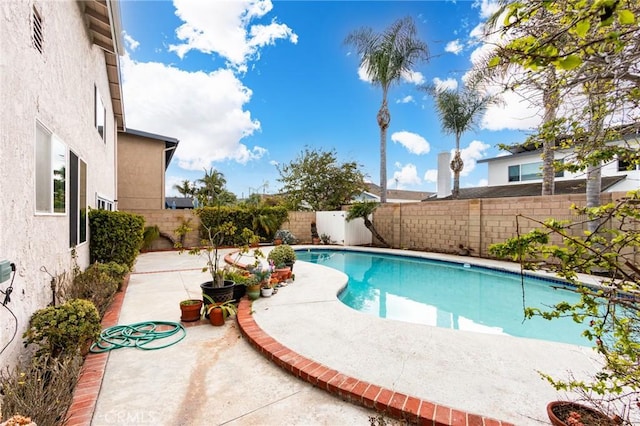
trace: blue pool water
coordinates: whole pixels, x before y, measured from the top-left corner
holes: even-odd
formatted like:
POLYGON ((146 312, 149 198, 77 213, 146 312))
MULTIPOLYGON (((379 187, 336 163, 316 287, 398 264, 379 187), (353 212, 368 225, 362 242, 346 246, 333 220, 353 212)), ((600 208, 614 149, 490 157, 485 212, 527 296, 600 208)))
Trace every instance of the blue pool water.
POLYGON ((524 283, 524 293, 520 275, 474 266, 411 257, 338 250, 313 250, 297 251, 297 259, 327 266, 345 272, 349 278, 347 287, 339 294, 339 299, 347 305, 359 311, 385 318, 448 328, 547 340, 589 346, 590 342, 581 335, 586 326, 575 322, 569 318, 561 318, 550 321, 537 317, 525 321, 522 306, 543 308, 562 301, 575 302, 580 297, 556 282, 526 276, 524 283))

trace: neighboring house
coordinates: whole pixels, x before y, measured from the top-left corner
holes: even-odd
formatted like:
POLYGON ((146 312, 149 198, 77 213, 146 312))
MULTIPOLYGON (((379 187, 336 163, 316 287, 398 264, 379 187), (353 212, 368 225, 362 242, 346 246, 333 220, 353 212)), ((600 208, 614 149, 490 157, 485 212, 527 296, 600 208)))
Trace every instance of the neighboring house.
MULTIPOLYGON (((542 165, 541 149, 529 150, 525 147, 519 146, 513 148, 511 154, 488 159, 479 160, 478 163, 486 163, 488 167, 488 186, 519 185, 542 181, 541 169, 542 165)), ((627 163, 614 158, 614 160, 602 166, 602 177, 620 177, 605 190, 603 184, 603 191, 609 192, 626 191, 640 188, 640 170, 637 166, 630 171, 627 163)), ((555 178, 556 189, 561 182, 568 181, 582 180, 586 179, 586 171, 574 173, 563 171, 557 173, 555 178)), ((612 144, 627 144, 640 148, 640 136, 636 134, 628 134, 624 140, 612 142, 612 144)), ((571 161, 573 150, 556 150, 555 155, 555 161, 571 161)))
POLYGON ((174 138, 131 129, 118 132, 117 166, 118 178, 117 192, 118 210, 165 209, 165 172, 170 163, 179 141, 174 138))
MULTIPOLYGON (((418 202, 433 195, 431 192, 387 189, 387 203, 395 203, 418 202)), ((373 183, 366 183, 368 189, 358 196, 354 198, 354 201, 379 202, 380 200, 381 188, 377 185, 373 183)))
POLYGON ((33 312, 52 302, 52 278, 72 275, 74 251, 79 266, 84 269, 89 263, 87 208, 116 209, 116 132, 125 128, 118 58, 121 52, 119 5, 114 1, 0 1, 0 87, 2 91, 0 98, 1 119, 0 124, 0 187, 4 197, 0 214, 0 261, 7 260, 17 265, 14 280, 0 281, 0 289, 5 293, 11 283, 13 289, 10 302, 0 308, 0 366, 14 365, 22 345, 22 335, 33 312))
POLYGON ((193 204, 198 203, 196 199, 189 197, 166 197, 165 204, 165 209, 192 209, 198 206, 193 204))

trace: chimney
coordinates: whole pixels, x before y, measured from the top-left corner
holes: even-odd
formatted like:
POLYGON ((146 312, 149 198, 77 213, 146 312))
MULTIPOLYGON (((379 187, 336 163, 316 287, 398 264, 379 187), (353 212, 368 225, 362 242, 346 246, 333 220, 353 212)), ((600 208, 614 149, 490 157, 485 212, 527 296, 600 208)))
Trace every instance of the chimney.
POLYGON ((442 152, 438 154, 437 184, 437 198, 443 198, 451 195, 452 186, 451 179, 451 171, 450 166, 451 156, 450 152, 442 152))

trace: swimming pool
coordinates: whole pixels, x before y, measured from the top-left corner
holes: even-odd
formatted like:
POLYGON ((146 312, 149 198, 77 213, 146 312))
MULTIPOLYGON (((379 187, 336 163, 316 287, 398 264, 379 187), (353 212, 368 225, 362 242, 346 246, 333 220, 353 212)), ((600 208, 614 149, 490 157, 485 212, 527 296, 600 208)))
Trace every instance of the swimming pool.
POLYGON ((312 262, 342 271, 349 277, 348 284, 338 297, 343 303, 361 312, 385 318, 447 328, 531 338, 589 346, 590 342, 581 335, 585 327, 568 318, 561 318, 550 321, 537 317, 525 321, 522 306, 543 308, 562 301, 574 302, 580 299, 578 295, 557 282, 527 276, 524 282, 524 293, 520 275, 476 266, 405 256, 382 254, 361 251, 312 249, 296 252, 298 260, 312 262))

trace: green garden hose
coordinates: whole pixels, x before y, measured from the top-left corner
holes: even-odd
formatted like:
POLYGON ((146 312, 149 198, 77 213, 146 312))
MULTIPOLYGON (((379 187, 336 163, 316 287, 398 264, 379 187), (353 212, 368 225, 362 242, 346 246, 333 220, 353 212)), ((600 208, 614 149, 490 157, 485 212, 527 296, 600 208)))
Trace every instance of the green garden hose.
POLYGON ((146 350, 153 350, 165 348, 175 344, 182 340, 186 335, 186 331, 183 325, 175 322, 159 321, 149 321, 147 322, 141 322, 128 325, 118 325, 104 329, 100 334, 98 341, 92 344, 89 352, 96 353, 100 353, 124 347, 135 348, 146 350), (157 341, 161 339, 165 339, 176 336, 167 343, 158 344, 157 341))

